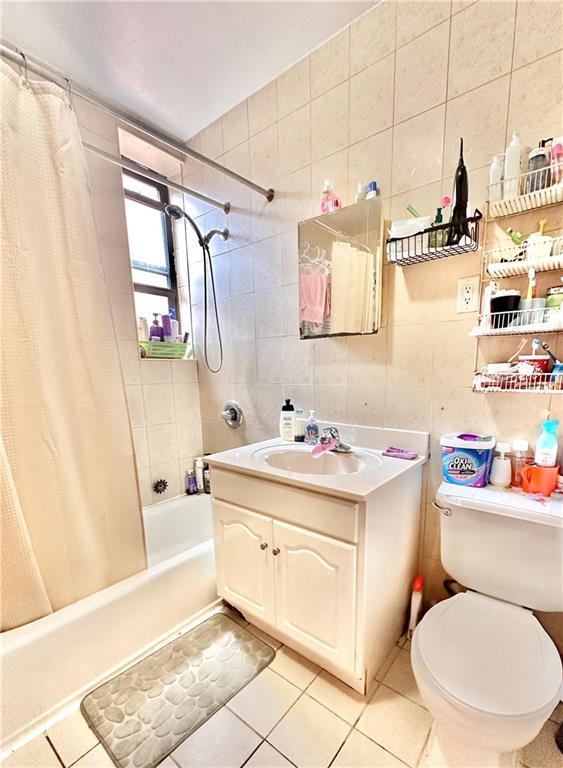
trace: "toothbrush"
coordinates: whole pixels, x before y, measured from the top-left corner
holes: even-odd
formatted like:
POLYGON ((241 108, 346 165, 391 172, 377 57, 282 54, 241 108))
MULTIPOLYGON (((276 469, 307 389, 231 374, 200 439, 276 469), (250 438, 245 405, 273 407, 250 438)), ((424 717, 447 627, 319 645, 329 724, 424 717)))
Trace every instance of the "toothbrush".
POLYGON ((532 356, 536 356, 541 343, 539 339, 535 337, 532 341, 532 356))
POLYGON ((420 218, 420 214, 415 207, 410 204, 406 206, 406 210, 414 217, 416 218, 420 218))

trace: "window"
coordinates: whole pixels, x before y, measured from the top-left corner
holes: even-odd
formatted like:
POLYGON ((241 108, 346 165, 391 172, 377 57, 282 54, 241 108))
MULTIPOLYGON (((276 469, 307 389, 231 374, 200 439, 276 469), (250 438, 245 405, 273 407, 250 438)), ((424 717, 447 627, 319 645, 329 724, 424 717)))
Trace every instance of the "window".
POLYGON ((123 171, 123 181, 126 219, 135 298, 136 315, 145 317, 150 327, 154 313, 166 314, 173 308, 178 318, 178 298, 176 280, 171 222, 164 212, 164 206, 169 203, 168 188, 129 171, 123 171))

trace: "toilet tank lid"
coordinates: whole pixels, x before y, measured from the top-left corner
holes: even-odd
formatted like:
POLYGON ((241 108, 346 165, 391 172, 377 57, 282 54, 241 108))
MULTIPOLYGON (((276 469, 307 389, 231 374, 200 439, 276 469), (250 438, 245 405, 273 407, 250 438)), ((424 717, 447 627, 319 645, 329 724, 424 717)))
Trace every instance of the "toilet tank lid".
POLYGON ((561 660, 554 644, 533 614, 526 609, 472 592, 466 592, 440 602, 428 612, 417 629, 417 645, 429 673, 444 690, 463 704, 484 713, 514 717, 528 715, 545 707, 560 692, 562 677, 561 660))
POLYGON ((528 495, 515 490, 505 489, 489 486, 483 488, 459 486, 442 481, 435 498, 443 505, 477 510, 556 527, 563 528, 563 501, 558 498, 544 498, 528 495))

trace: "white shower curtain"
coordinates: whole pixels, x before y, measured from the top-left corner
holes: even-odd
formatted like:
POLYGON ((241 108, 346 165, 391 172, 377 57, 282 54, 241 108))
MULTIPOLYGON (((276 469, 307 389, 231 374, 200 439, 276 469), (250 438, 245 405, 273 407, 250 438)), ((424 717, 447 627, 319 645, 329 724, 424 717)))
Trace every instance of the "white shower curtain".
POLYGON ((1 630, 16 627, 60 608, 145 568, 142 524, 129 420, 117 349, 91 205, 86 165, 77 122, 64 91, 49 83, 29 83, 0 60, 1 130, 0 407, 0 473, 2 513, 1 546, 1 630))

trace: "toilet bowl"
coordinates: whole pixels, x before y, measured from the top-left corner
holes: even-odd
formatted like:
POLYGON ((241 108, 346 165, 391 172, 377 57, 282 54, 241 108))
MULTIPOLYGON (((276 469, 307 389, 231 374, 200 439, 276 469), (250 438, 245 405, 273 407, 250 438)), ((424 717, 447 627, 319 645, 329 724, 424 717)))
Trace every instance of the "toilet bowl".
POLYGON ((440 602, 429 610, 413 634, 411 654, 413 671, 423 700, 441 729, 445 728, 455 744, 456 739, 479 748, 485 747, 499 754, 519 749, 534 739, 561 697, 562 665, 556 647, 530 610, 500 600, 469 591, 440 602))

